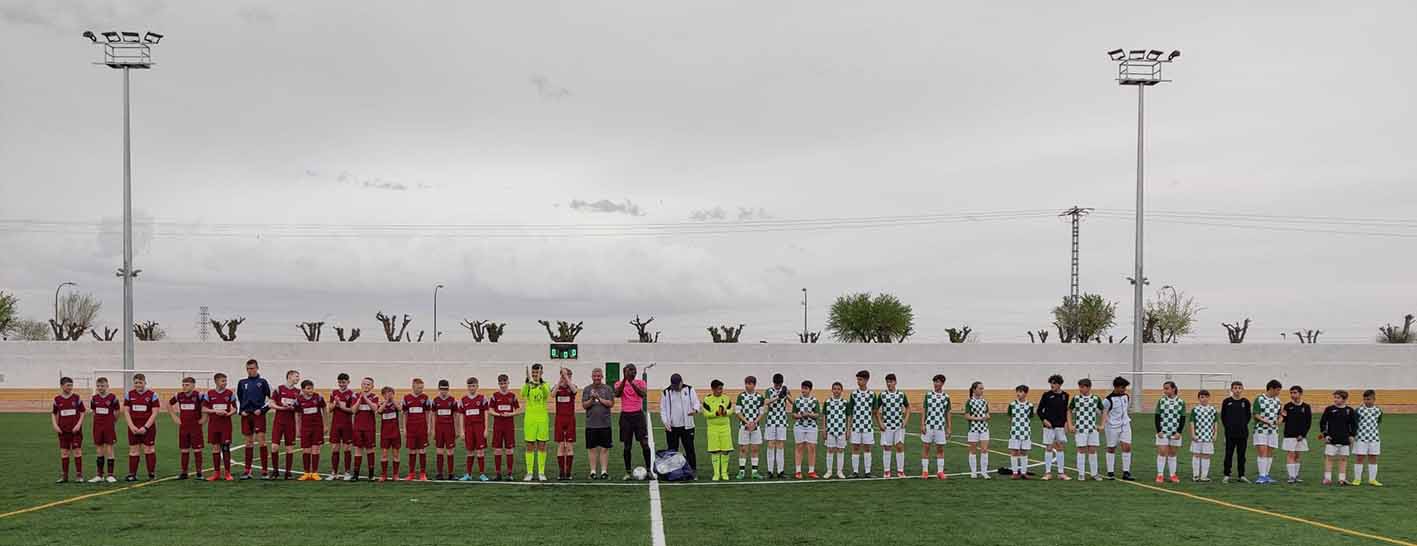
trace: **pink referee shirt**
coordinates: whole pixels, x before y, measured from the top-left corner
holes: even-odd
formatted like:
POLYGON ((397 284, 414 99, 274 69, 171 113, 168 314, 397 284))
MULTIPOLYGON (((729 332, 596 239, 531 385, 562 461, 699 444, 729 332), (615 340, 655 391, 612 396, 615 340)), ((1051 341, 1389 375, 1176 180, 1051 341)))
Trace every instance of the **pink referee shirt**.
MULTIPOLYGON (((639 412, 643 410, 644 399, 637 392, 634 387, 647 391, 646 383, 640 379, 636 379, 631 383, 635 387, 627 386, 625 387, 621 396, 621 412, 639 412)), ((620 380, 615 386, 616 392, 620 392, 620 387, 624 380, 620 380)))

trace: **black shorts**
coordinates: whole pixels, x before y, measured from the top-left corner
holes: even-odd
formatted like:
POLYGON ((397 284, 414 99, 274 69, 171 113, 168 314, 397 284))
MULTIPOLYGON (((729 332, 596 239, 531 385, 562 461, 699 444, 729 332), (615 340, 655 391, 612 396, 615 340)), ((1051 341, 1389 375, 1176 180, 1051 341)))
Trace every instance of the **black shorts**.
POLYGON ((585 449, 604 448, 608 449, 613 447, 612 434, 611 428, 608 427, 604 428, 587 428, 585 431, 585 449))
POLYGON ((647 435, 645 415, 641 412, 636 412, 632 413, 620 413, 620 442, 627 443, 633 439, 644 445, 647 441, 647 435))

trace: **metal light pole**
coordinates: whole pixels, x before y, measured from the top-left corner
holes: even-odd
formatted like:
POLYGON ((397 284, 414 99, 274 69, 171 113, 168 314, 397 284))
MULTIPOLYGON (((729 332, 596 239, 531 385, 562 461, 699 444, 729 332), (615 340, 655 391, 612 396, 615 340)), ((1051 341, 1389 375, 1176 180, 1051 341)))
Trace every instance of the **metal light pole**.
POLYGON ((1117 49, 1108 52, 1109 58, 1118 63, 1118 75, 1116 79, 1118 84, 1136 86, 1138 94, 1137 130, 1135 258, 1133 283, 1134 287, 1134 319, 1132 364, 1134 396, 1137 401, 1133 411, 1139 410, 1143 402, 1144 388, 1142 384, 1144 319, 1143 288, 1146 283, 1143 266, 1144 174, 1144 88, 1171 81, 1162 78, 1161 69, 1163 65, 1172 62, 1180 56, 1180 50, 1175 50, 1163 58, 1164 53, 1159 50, 1129 50, 1117 49))
POLYGON ((803 323, 804 325, 802 343, 809 343, 808 311, 807 294, 807 288, 802 288, 803 299, 802 303, 803 309, 803 323))
MULTIPOLYGON (((130 74, 132 69, 147 69, 152 68, 151 47, 159 43, 164 35, 150 31, 143 35, 136 32, 107 31, 102 33, 104 41, 100 41, 93 31, 85 31, 82 36, 104 49, 104 61, 97 63, 123 72, 123 263, 115 275, 123 278, 124 288, 123 326, 124 334, 124 351, 123 370, 134 370, 133 295, 133 280, 141 271, 133 267, 132 250, 130 113, 130 74)), ((124 385, 129 384, 126 375, 124 385)))
POLYGON ((59 294, 61 289, 65 286, 77 286, 77 283, 67 281, 60 284, 56 287, 54 301, 54 321, 58 323, 60 322, 59 311, 59 294))
POLYGON ((440 283, 435 285, 433 297, 433 323, 434 335, 433 342, 436 343, 439 337, 438 324, 437 326, 438 320, 437 303, 438 293, 439 289, 444 288, 444 285, 440 283))

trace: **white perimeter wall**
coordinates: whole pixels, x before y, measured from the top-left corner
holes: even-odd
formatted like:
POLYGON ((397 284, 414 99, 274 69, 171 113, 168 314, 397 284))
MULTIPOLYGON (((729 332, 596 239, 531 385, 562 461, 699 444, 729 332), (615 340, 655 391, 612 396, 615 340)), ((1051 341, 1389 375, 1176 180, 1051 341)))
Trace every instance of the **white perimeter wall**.
MULTIPOLYGON (((764 382, 774 372, 784 373, 790 386, 805 378, 823 387, 838 379, 849 386, 857 369, 871 369, 875 386, 888 371, 898 374, 903 388, 925 388, 935 373, 947 374, 950 389, 962 389, 976 379, 995 389, 1023 383, 1045 388, 1047 374, 1062 373, 1071 387, 1078 376, 1104 380, 1130 371, 1130 345, 1010 344, 581 344, 579 361, 547 361, 548 344, 392 343, 371 340, 352 343, 264 342, 138 342, 137 367, 148 369, 219 370, 241 378, 245 359, 258 358, 267 377, 278 377, 287 369, 297 369, 323 388, 332 385, 337 372, 373 377, 381 384, 406 385, 410 377, 449 378, 456 388, 466 376, 479 376, 484 386, 492 385, 497 373, 508 373, 515 385, 521 382, 523 367, 533 362, 570 365, 579 383, 587 383, 590 369, 609 361, 640 364, 657 363, 651 382, 664 385, 670 373, 678 372, 692 385, 704 387, 715 377, 736 388, 744 375, 755 374, 764 382)), ((1148 345, 1145 354, 1147 371, 1230 373, 1253 389, 1271 378, 1311 388, 1358 388, 1417 389, 1417 345, 1305 345, 1297 344, 1206 345, 1196 344, 1148 345)), ((0 388, 53 387, 61 373, 82 380, 95 368, 121 368, 120 342, 0 342, 0 388)), ((1184 390, 1199 387, 1197 378, 1176 377, 1184 390)), ((1151 377, 1144 384, 1155 389, 1163 378, 1151 377)), ((1211 379, 1205 387, 1223 386, 1223 379, 1211 379)), ((157 386, 176 386, 168 375, 157 386)))

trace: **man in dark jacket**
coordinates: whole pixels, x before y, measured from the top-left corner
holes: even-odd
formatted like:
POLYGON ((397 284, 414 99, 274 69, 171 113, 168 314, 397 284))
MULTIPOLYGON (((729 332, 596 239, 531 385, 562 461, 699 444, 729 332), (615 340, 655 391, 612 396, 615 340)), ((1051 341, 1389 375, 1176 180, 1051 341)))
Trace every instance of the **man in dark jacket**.
POLYGON ((1246 465, 1246 454, 1249 426, 1252 416, 1250 401, 1243 396, 1244 390, 1242 382, 1234 380, 1230 386, 1231 396, 1223 401, 1221 411, 1221 419, 1225 432, 1225 453, 1223 465, 1224 478, 1222 482, 1229 482, 1231 478, 1232 461, 1238 462, 1237 469, 1238 478, 1241 482, 1249 483, 1245 477, 1246 465))

